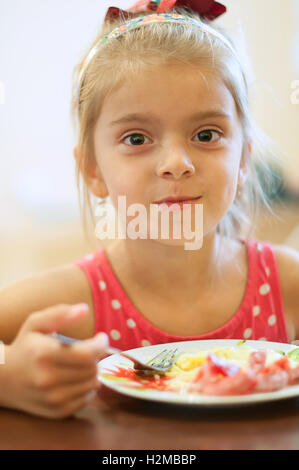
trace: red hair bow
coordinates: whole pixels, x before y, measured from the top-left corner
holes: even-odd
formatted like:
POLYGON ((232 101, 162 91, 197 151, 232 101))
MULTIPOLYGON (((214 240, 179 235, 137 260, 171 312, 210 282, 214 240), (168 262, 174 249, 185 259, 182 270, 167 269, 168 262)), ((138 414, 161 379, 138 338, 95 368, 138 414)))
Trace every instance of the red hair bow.
POLYGON ((220 3, 213 0, 157 0, 153 1, 149 0, 140 0, 127 10, 123 10, 116 7, 109 7, 105 17, 105 21, 115 19, 120 17, 125 20, 129 19, 130 13, 135 13, 139 12, 152 11, 156 13, 164 13, 174 7, 187 7, 200 14, 204 19, 213 20, 217 17, 226 12, 226 7, 220 3))

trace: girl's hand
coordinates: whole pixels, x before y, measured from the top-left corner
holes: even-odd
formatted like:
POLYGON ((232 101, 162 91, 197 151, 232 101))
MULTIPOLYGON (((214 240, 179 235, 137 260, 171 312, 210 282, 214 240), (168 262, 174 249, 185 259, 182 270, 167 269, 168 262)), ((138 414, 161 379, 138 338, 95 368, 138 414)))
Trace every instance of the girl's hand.
POLYGON ((49 418, 56 419, 67 417, 86 405, 90 399, 94 397, 100 384, 97 378, 97 371, 96 360, 106 355, 105 350, 108 345, 108 336, 104 333, 100 333, 94 337, 68 346, 62 344, 48 334, 62 330, 86 315, 89 307, 85 304, 72 305, 62 304, 31 314, 24 323, 12 344, 6 346, 5 353, 5 371, 5 382, 2 386, 1 402, 5 407, 22 410, 33 414, 49 418))

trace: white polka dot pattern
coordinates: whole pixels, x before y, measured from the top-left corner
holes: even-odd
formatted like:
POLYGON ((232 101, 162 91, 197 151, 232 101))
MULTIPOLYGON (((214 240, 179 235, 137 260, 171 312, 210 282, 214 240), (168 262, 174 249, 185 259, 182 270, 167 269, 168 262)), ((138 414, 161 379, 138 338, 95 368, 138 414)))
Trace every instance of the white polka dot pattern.
POLYGON ((266 337, 262 337, 257 340, 261 341, 267 341, 267 338, 266 337))
POLYGON ((117 341, 118 340, 120 339, 121 335, 119 331, 115 329, 114 329, 110 331, 110 335, 112 339, 117 341))
POLYGON ((257 305, 253 307, 253 316, 255 316, 255 317, 259 315, 260 313, 260 306, 257 305))
POLYGON ((121 308, 121 304, 120 303, 117 299, 114 299, 111 301, 111 305, 113 309, 117 309, 121 308))
POLYGON ((262 285, 261 285, 259 289, 259 293, 262 295, 265 295, 269 293, 270 291, 270 285, 266 283, 262 285))
POLYGON ((142 340, 141 343, 142 346, 145 347, 149 346, 152 344, 147 340, 142 340))
POLYGON ((128 319, 127 322, 126 321, 128 327, 131 328, 135 328, 136 326, 136 324, 134 320, 132 319, 128 319))
POLYGON ((247 330, 246 328, 243 334, 243 337, 246 339, 250 338, 250 337, 252 334, 252 330, 251 328, 247 328, 247 330))
POLYGON ((265 270, 267 276, 269 277, 271 273, 270 269, 268 268, 270 267, 266 267, 265 270))
POLYGON ((99 286, 102 291, 106 289, 107 286, 106 285, 105 281, 101 281, 103 280, 99 281, 99 286))
POLYGON ((274 315, 269 316, 268 320, 268 324, 271 326, 273 326, 276 322, 276 315, 272 314, 274 315))

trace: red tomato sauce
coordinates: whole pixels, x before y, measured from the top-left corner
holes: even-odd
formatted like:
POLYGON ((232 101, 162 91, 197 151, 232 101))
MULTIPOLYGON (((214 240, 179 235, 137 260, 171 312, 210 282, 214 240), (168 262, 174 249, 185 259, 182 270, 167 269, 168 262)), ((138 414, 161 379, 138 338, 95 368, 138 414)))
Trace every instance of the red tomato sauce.
POLYGON ((149 376, 144 375, 132 368, 125 368, 117 366, 115 370, 109 369, 105 371, 105 376, 117 377, 120 378, 128 379, 133 382, 130 384, 124 384, 124 386, 132 387, 137 386, 138 388, 151 389, 166 391, 168 390, 167 383, 170 379, 170 377, 164 376, 153 375, 149 376))

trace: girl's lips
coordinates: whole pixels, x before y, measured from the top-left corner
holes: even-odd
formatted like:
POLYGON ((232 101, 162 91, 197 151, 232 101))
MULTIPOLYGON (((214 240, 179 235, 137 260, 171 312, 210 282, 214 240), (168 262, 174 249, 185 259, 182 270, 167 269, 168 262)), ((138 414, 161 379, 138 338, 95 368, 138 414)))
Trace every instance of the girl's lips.
POLYGON ((183 208, 183 205, 186 204, 194 204, 198 203, 201 198, 201 196, 198 197, 198 198, 182 200, 164 201, 159 202, 156 204, 162 205, 160 204, 165 204, 169 207, 175 205, 177 205, 181 208, 183 208))
POLYGON ((196 197, 188 196, 183 196, 184 195, 180 196, 174 197, 176 196, 170 196, 160 200, 153 202, 159 204, 165 202, 172 202, 170 203, 178 202, 189 201, 197 199, 201 197, 202 196, 194 196, 196 197))

